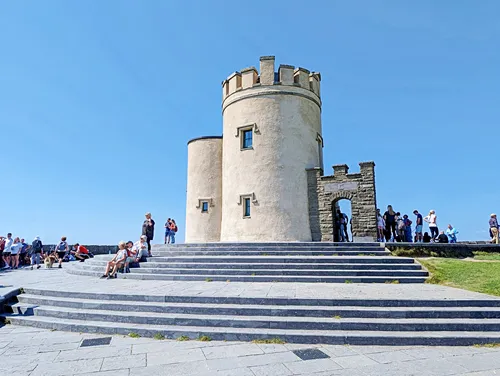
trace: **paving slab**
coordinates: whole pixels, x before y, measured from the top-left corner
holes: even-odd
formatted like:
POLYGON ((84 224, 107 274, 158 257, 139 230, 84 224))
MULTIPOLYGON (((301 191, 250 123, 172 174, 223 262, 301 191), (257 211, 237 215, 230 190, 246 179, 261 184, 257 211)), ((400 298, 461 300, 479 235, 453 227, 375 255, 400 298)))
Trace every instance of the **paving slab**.
POLYGON ((45 269, 35 270, 22 269, 9 272, 0 272, 2 283, 0 287, 0 296, 4 295, 21 287, 53 290, 56 285, 58 290, 67 292, 80 291, 83 284, 87 293, 108 293, 138 295, 153 295, 164 296, 168 295, 179 296, 203 296, 267 298, 274 297, 283 297, 303 299, 419 299, 500 299, 500 298, 487 295, 449 287, 426 284, 399 285, 389 284, 337 284, 333 286, 327 283, 245 282, 165 281, 131 280, 124 279, 112 280, 102 280, 95 277, 72 275, 66 273, 65 268, 74 267, 65 265, 63 269, 57 269, 49 270, 45 269))

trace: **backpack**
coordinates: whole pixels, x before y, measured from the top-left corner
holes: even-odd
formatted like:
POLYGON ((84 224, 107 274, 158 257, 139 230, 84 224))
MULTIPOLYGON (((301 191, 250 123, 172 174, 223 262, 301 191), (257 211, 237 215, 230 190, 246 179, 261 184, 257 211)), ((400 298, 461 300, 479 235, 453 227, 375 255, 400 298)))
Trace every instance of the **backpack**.
POLYGON ((57 250, 60 251, 66 251, 66 249, 67 243, 63 241, 61 241, 57 247, 57 250))
POLYGON ((177 224, 176 226, 175 224, 174 231, 175 232, 179 231, 178 230, 177 224))
POLYGON ((32 246, 33 252, 37 253, 41 251, 42 249, 42 244, 40 240, 35 240, 34 242, 33 240, 32 246))

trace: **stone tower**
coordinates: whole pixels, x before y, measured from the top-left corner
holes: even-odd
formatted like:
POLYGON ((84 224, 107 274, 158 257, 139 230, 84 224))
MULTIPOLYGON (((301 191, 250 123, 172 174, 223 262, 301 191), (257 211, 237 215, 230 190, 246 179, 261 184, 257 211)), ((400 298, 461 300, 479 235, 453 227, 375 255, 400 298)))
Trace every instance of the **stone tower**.
POLYGON ((283 64, 275 71, 275 58, 271 56, 260 57, 260 73, 253 67, 234 73, 223 82, 222 112, 223 116, 222 205, 221 241, 312 241, 308 212, 307 169, 322 166, 322 139, 320 85, 320 74, 283 64))

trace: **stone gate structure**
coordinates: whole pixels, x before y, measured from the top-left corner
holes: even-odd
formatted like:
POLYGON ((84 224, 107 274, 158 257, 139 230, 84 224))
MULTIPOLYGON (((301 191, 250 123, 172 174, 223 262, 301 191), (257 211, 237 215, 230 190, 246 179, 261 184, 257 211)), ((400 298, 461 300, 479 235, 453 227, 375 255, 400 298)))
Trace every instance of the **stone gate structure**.
POLYGON ((359 242, 373 241, 377 239, 377 225, 374 162, 360 162, 360 173, 348 173, 348 165, 333 165, 334 174, 330 176, 322 176, 323 172, 321 168, 315 168, 307 169, 308 177, 309 215, 312 241, 334 241, 334 235, 338 230, 335 223, 335 214, 339 200, 346 199, 351 202, 351 220, 353 240, 359 242))

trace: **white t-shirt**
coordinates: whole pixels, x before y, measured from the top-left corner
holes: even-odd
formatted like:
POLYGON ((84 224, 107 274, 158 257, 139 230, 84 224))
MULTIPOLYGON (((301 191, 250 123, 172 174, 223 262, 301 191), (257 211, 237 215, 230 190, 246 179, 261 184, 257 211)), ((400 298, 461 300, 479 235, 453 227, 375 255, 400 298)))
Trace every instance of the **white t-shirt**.
POLYGON ((10 251, 12 255, 17 255, 22 247, 22 243, 14 243, 16 244, 12 244, 10 248, 10 251))
POLYGON ((120 260, 127 256, 127 249, 122 249, 124 250, 119 250, 117 254, 117 258, 114 260, 116 261, 120 260))
POLYGON ((383 217, 380 214, 378 217, 378 227, 385 227, 385 225, 383 217))
POLYGON ((5 244, 4 251, 7 252, 11 252, 11 247, 13 244, 13 238, 5 238, 5 244))
POLYGON ((431 214, 429 217, 429 227, 437 227, 437 222, 436 224, 437 218, 438 217, 434 214, 431 214))

